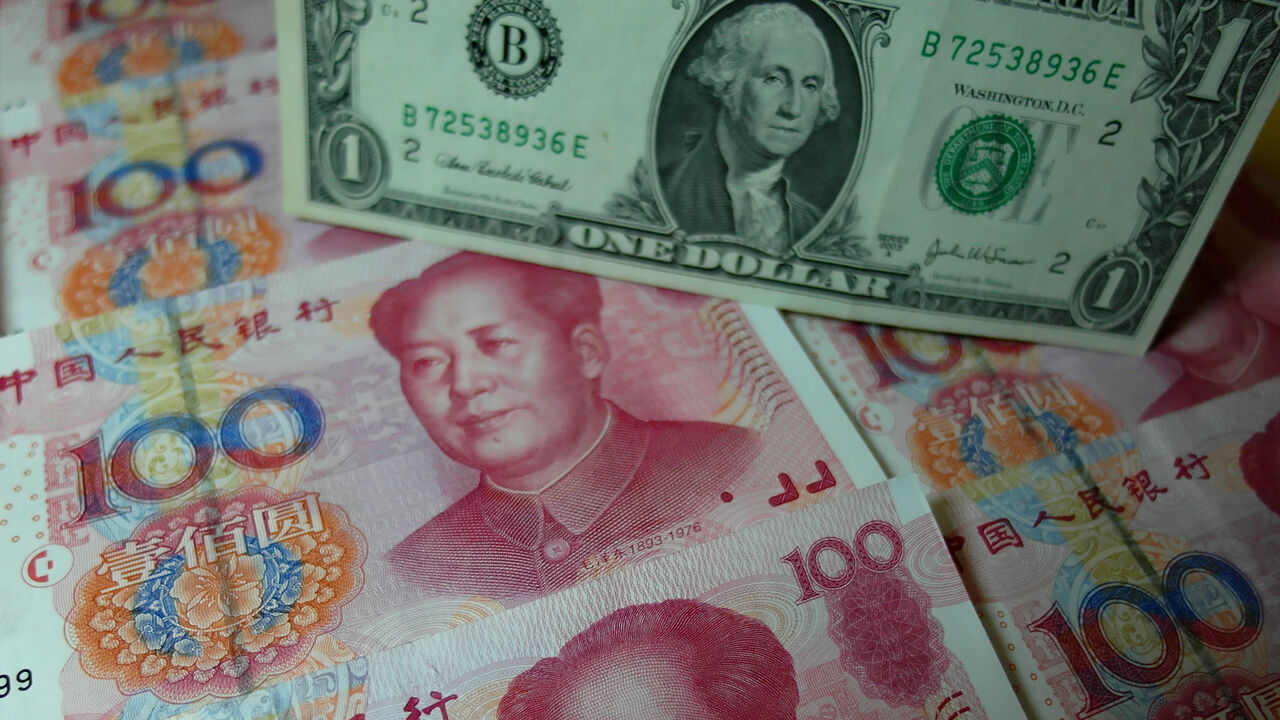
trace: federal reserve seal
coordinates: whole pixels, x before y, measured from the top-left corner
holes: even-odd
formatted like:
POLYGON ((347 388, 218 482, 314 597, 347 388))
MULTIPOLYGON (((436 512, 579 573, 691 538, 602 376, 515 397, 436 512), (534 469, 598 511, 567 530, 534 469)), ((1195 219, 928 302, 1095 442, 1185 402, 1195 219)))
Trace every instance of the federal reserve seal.
POLYGON ((1035 155, 1034 142, 1025 126, 1014 118, 1004 115, 989 115, 972 120, 953 133, 944 145, 937 160, 935 180, 941 195, 948 204, 962 212, 978 214, 999 208, 1017 196, 1026 185, 1034 165, 1035 155))
POLYGON ((469 55, 477 74, 490 89, 503 96, 520 99, 536 95, 548 86, 558 71, 562 55, 562 43, 559 30, 554 19, 539 0, 483 0, 473 13, 468 27, 467 40, 469 55))

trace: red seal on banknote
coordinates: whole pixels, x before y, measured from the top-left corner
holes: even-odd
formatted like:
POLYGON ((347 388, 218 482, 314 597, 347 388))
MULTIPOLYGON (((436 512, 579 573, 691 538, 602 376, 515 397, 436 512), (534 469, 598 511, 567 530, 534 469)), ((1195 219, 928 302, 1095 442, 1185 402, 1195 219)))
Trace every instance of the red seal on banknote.
POLYGON ((1242 474, 1247 484, 1258 496, 1261 501, 1276 514, 1280 516, 1280 414, 1276 414, 1267 424, 1263 431, 1255 434, 1241 447, 1239 461, 1242 474))
POLYGON ((68 636, 89 676, 114 680, 123 694, 151 691, 167 702, 188 702, 205 697, 237 697, 270 677, 289 672, 305 660, 317 640, 340 625, 342 608, 361 590, 366 552, 364 537, 348 523, 345 511, 311 493, 281 494, 269 488, 253 486, 159 515, 135 530, 127 541, 115 543, 101 554, 101 565, 80 579, 67 620, 68 636))
POLYGON ((1217 670, 1212 674, 1201 672, 1190 673, 1179 681, 1174 690, 1160 697, 1152 704, 1146 717, 1150 720, 1182 720, 1192 718, 1247 717, 1243 713, 1236 715, 1237 711, 1244 706, 1243 699, 1256 694, 1261 699, 1276 689, 1280 676, 1274 674, 1260 678, 1246 670, 1235 666, 1226 666, 1217 670))

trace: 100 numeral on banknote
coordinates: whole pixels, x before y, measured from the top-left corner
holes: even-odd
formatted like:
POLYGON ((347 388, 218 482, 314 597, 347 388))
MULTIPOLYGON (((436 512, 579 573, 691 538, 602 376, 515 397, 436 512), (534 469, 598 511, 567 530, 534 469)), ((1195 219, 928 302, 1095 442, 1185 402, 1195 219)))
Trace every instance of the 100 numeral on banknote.
POLYGON ((939 493, 935 507, 969 591, 1028 714, 1036 719, 1272 720, 1280 709, 1280 664, 1274 651, 1280 631, 1273 613, 1279 575, 1274 558, 1280 530, 1277 473, 1280 468, 1280 384, 1272 380, 1058 454, 1000 471, 939 493))
POLYGON ((1124 3, 926 2, 905 6, 857 0, 816 0, 575 3, 571 0, 439 3, 280 0, 287 207, 307 217, 437 240, 532 261, 847 318, 1133 351, 1145 348, 1192 260, 1278 89, 1271 66, 1280 47, 1280 19, 1269 2, 1136 0, 1124 3))

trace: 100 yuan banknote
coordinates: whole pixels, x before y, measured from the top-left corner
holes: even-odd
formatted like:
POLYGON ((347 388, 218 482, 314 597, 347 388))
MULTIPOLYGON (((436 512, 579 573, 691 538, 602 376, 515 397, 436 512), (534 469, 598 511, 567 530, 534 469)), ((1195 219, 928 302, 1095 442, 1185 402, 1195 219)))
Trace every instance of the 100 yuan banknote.
POLYGON ((145 300, 174 296, 376 248, 395 241, 387 236, 299 221, 282 214, 276 93, 278 88, 274 52, 222 63, 207 63, 184 68, 157 79, 120 81, 88 104, 67 108, 48 102, 0 113, 0 125, 18 113, 41 109, 38 126, 13 133, 0 148, 0 332, 48 326, 65 319, 80 319, 145 300))
POLYGON ((55 99, 69 106, 95 101, 108 88, 118 82, 160 78, 190 66, 271 50, 275 47, 274 21, 269 6, 254 0, 14 0, 0 9, 0 65, 7 69, 5 82, 0 89, 0 105, 11 107, 55 99))
POLYGON ((401 720, 436 717, 463 720, 573 720, 581 718, 668 718, 720 720, 823 718, 1014 720, 1024 717, 969 602, 919 486, 908 476, 852 493, 782 520, 763 524, 679 554, 458 629, 310 675, 292 686, 272 688, 179 716, 184 720, 286 717, 301 720, 401 720))
POLYGON ((477 0, 461 3, 278 0, 287 207, 306 217, 406 236, 444 228, 443 242, 552 265, 844 318, 1131 352, 1145 349, 1188 269, 1280 86, 1272 67, 1280 53, 1280 20, 1272 3, 1246 1, 1007 2, 720 1, 477 0))
POLYGON ((935 505, 964 580, 1029 715, 1045 720, 1099 718, 1122 720, 1273 720, 1280 711, 1280 621, 1274 611, 1280 582, 1280 422, 1280 381, 1275 380, 1145 423, 1134 430, 944 491, 935 505))
POLYGON ((384 249, 341 263, 149 303, 4 339, 0 345, 0 470, 5 476, 0 594, 0 636, 8 648, 36 642, 41 650, 15 659, 35 680, 16 700, 29 718, 93 713, 150 718, 212 698, 227 697, 466 622, 840 495, 885 477, 775 311, 414 243, 384 249))
POLYGON ((1140 422, 1201 403, 1280 375, 1280 307, 1274 300, 1280 275, 1280 195, 1273 180, 1255 166, 1240 177, 1214 227, 1158 343, 1146 356, 1130 358, 1083 350, 931 333, 788 314, 787 321, 891 476, 915 471, 934 488, 954 487, 1039 458, 1056 455, 1137 426, 1140 422))

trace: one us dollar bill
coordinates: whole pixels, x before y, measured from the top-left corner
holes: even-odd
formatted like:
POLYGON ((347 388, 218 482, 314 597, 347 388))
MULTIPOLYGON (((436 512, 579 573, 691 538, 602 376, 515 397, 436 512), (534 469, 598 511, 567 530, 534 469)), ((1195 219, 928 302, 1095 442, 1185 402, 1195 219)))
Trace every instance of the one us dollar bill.
POLYGON ((466 0, 279 0, 286 208, 308 218, 432 240, 551 265, 843 318, 1137 353, 1150 343, 1279 90, 1280 4, 1259 0, 922 0, 907 4, 853 0, 466 0))

